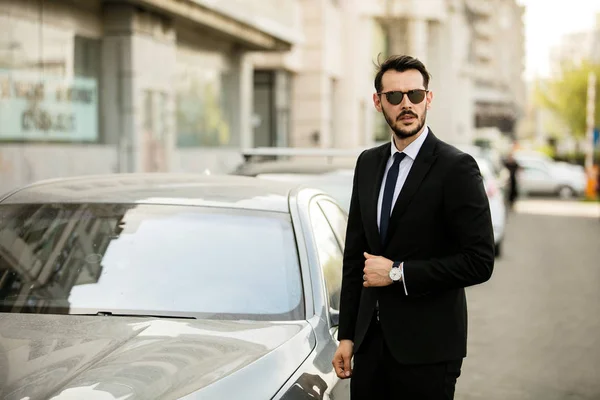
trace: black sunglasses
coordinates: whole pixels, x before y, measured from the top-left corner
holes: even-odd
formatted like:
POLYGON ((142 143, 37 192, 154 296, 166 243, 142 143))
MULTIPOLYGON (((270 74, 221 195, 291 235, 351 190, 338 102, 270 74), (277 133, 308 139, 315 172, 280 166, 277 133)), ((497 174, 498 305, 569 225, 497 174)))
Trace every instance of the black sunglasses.
POLYGON ((378 95, 385 95, 389 103, 393 105, 399 105, 403 100, 405 93, 412 104, 418 104, 422 102, 425 98, 429 90, 419 89, 414 89, 407 92, 397 91, 393 91, 378 93, 378 95))

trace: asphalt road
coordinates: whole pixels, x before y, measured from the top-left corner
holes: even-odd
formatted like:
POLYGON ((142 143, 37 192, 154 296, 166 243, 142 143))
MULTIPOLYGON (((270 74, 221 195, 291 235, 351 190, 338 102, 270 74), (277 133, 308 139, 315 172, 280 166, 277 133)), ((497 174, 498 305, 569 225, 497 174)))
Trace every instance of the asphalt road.
POLYGON ((467 290, 469 313, 469 342, 468 355, 463 364, 462 375, 457 383, 456 400, 593 400, 600 399, 600 204, 581 204, 537 200, 518 203, 516 212, 509 217, 504 247, 504 256, 497 260, 494 273, 490 281, 467 290))

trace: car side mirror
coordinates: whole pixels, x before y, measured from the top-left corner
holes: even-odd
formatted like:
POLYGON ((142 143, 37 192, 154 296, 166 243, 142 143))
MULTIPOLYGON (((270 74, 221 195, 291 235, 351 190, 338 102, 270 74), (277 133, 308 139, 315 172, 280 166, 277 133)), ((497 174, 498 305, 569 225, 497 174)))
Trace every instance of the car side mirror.
POLYGON ((332 327, 336 327, 339 326, 339 310, 336 310, 332 308, 329 309, 330 322, 332 327))

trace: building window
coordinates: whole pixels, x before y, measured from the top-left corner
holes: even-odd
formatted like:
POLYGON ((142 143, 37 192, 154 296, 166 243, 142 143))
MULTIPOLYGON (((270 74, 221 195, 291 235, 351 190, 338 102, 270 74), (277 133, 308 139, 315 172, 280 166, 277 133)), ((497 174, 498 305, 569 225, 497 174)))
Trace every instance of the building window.
POLYGON ((230 62, 222 51, 199 48, 194 45, 179 42, 177 53, 176 104, 177 136, 177 146, 185 147, 233 146, 239 144, 239 135, 234 135, 231 128, 233 113, 237 110, 231 110, 236 86, 234 82, 237 78, 231 70, 230 62))
POLYGON ((43 19, 42 4, 36 6, 39 12, 28 18, 0 12, 0 25, 3 31, 3 36, 0 40, 0 142, 94 142, 98 140, 98 83, 100 60, 100 41, 93 39, 87 39, 74 35, 73 31, 59 28, 48 23, 43 19))
POLYGON ((267 147, 276 146, 277 137, 276 130, 276 113, 275 100, 276 96, 275 79, 275 71, 254 71, 254 78, 253 115, 254 147, 267 147))
POLYGON ((100 71, 101 61, 100 57, 101 53, 101 39, 89 38, 76 35, 74 39, 74 75, 79 78, 90 78, 98 80, 100 76, 100 71))
POLYGON ((279 70, 263 70, 254 72, 253 116, 252 121, 254 133, 254 147, 284 147, 288 145, 290 127, 291 79, 290 75, 287 71, 279 70))

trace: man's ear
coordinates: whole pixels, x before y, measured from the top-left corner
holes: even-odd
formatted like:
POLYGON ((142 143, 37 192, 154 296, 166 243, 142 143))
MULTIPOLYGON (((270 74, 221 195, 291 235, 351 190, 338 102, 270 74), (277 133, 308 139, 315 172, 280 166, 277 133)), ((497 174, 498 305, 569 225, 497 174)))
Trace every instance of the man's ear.
POLYGON ((373 94, 373 99, 374 105, 376 109, 378 112, 382 112, 381 97, 376 93, 373 94))
POLYGON ((431 104, 434 96, 432 91, 429 91, 426 96, 427 105, 427 109, 428 111, 431 107, 431 104))

